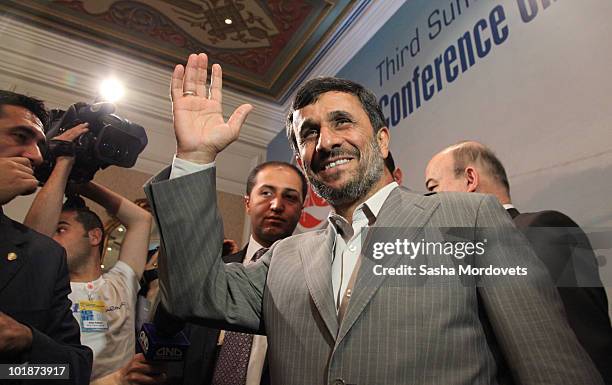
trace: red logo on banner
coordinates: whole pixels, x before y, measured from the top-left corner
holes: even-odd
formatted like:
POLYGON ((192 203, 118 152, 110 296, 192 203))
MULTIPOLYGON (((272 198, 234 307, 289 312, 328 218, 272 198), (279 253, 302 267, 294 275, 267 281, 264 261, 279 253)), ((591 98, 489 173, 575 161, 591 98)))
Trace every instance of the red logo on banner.
POLYGON ((331 209, 327 202, 313 191, 310 185, 308 187, 308 192, 302 213, 296 233, 303 232, 321 227, 323 221, 325 221, 331 209))

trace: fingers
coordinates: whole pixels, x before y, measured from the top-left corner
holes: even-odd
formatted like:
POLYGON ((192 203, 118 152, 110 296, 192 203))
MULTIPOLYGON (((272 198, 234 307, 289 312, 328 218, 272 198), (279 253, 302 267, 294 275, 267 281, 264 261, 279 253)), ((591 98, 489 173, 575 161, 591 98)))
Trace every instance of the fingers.
POLYGON ((33 171, 31 162, 28 158, 22 157, 12 157, 8 158, 3 158, 2 162, 14 169, 32 174, 33 174, 33 171), (11 162, 14 164, 10 165, 10 163, 11 162))
POLYGON ((185 96, 185 93, 190 93, 197 96, 206 97, 206 88, 207 72, 208 58, 206 54, 200 53, 199 55, 191 54, 188 58, 186 66, 178 65, 174 69, 171 81, 171 100, 176 100, 180 97, 185 96))
POLYGON ((125 378, 129 383, 140 384, 156 384, 163 383, 166 379, 166 375, 161 372, 161 368, 157 365, 147 362, 143 354, 140 353, 135 355, 129 365, 125 378))
MULTIPOLYGON (((35 192, 38 187, 38 180, 34 177, 34 173, 30 164, 30 160, 22 157, 15 157, 0 159, 0 205, 10 201, 18 195, 27 195, 35 192)), ((0 320, 3 318, 0 315, 0 320)))
POLYGON ((185 69, 183 80, 183 86, 182 95, 186 92, 193 92, 195 95, 198 75, 197 76, 198 66, 198 55, 191 54, 188 59, 185 69))
POLYGON ((88 131, 88 127, 89 123, 81 123, 83 124, 78 124, 78 125, 71 128, 60 135, 54 138, 54 139, 67 141, 72 141, 77 138, 84 133, 88 131))
POLYGON ((236 109, 230 117, 227 122, 228 126, 233 130, 239 131, 246 118, 250 112, 253 108, 253 106, 249 104, 243 104, 236 109))
POLYGON ((207 69, 208 59, 206 54, 200 53, 197 58, 197 68, 196 85, 195 90, 197 96, 206 97, 206 91, 207 69))
POLYGON ((177 100, 177 99, 182 96, 183 88, 183 80, 185 69, 182 65, 178 64, 175 68, 172 75, 171 82, 171 101, 177 100))
POLYGON ((37 190, 38 186, 38 180, 32 175, 20 173, 15 181, 16 190, 19 195, 28 195, 33 193, 37 190))
POLYGON ((166 374, 154 375, 149 375, 138 373, 130 373, 126 378, 129 384, 146 385, 157 385, 165 383, 166 379, 166 374))
POLYGON ((210 99, 217 101, 222 104, 222 70, 220 64, 213 64, 211 72, 210 96, 210 99))

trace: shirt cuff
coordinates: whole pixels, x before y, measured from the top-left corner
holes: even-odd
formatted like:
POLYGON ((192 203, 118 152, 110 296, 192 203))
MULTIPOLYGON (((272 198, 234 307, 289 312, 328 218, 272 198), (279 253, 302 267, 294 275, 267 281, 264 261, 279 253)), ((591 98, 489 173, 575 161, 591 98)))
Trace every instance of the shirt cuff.
POLYGON ((205 170, 210 168, 215 167, 215 161, 205 164, 200 164, 189 161, 184 159, 178 158, 174 155, 171 172, 169 179, 172 179, 180 177, 191 174, 196 172, 205 170))

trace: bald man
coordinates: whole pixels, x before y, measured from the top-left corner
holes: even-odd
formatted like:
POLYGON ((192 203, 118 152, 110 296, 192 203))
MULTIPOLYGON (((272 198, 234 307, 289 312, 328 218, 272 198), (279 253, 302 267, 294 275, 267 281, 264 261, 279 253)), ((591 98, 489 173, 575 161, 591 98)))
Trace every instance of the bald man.
POLYGON ((600 371, 607 385, 612 383, 612 331, 608 314, 608 305, 606 295, 599 277, 597 262, 587 237, 577 224, 569 217, 557 211, 545 211, 530 213, 521 213, 511 204, 510 187, 505 169, 500 161, 491 150, 479 142, 465 141, 448 147, 437 154, 430 160, 425 173, 425 186, 430 191, 476 192, 494 195, 506 209, 517 227, 522 230, 531 242, 538 256, 546 267, 557 288, 563 302, 569 323, 583 346, 600 371))

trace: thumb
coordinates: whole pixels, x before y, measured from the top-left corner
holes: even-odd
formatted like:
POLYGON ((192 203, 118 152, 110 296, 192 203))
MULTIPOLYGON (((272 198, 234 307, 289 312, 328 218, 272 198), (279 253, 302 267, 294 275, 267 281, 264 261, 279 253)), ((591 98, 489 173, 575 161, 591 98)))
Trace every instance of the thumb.
POLYGON ((249 104, 243 104, 236 109, 229 118, 227 122, 228 126, 234 131, 239 131, 246 118, 253 108, 253 106, 249 104))

